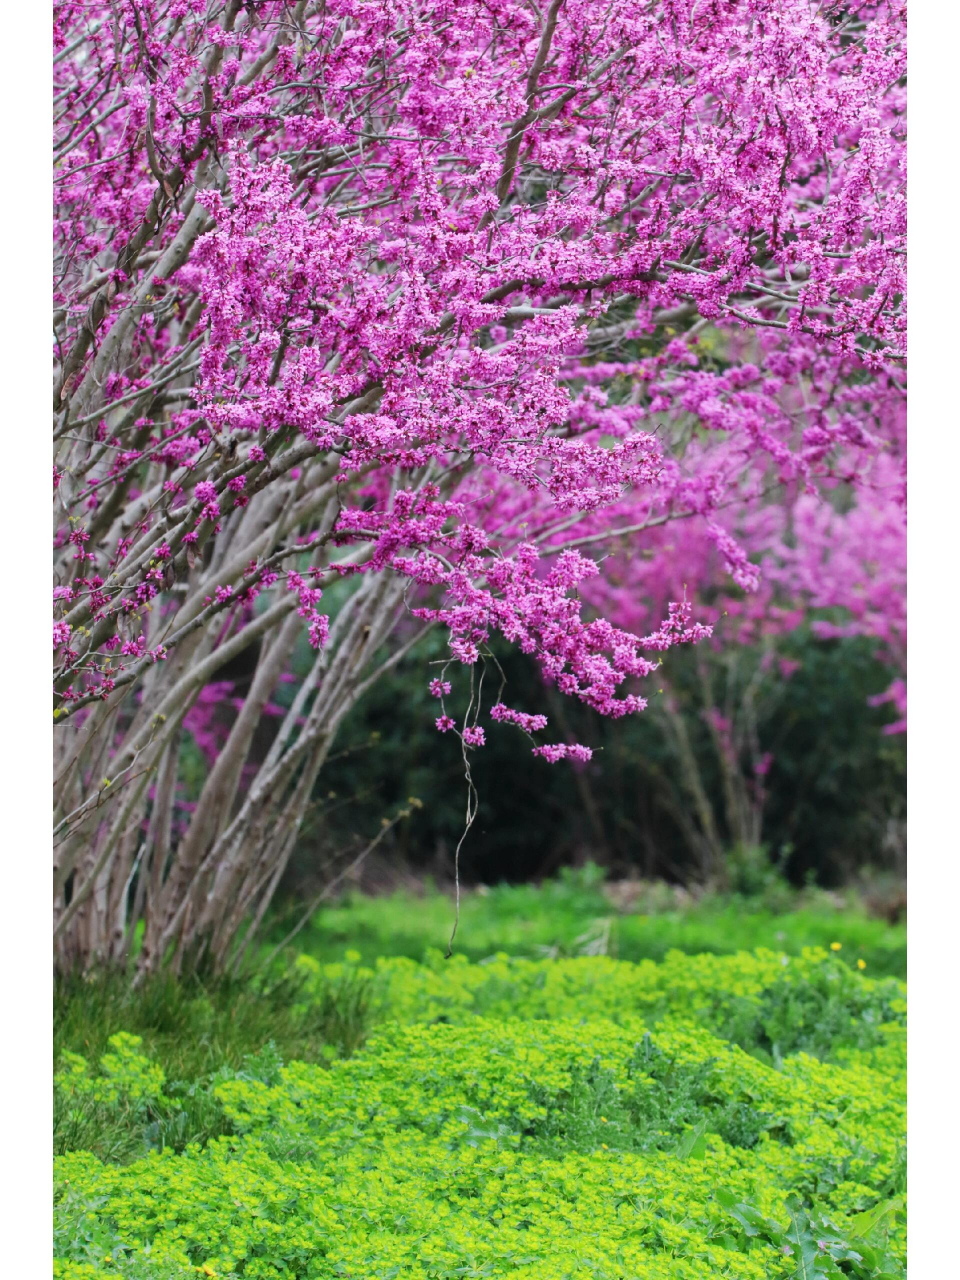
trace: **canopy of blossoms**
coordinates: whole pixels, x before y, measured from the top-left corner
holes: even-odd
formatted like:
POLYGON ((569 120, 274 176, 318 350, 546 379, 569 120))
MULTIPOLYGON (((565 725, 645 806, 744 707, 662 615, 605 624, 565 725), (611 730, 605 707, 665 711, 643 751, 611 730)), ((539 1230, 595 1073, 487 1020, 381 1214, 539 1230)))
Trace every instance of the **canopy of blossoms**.
MULTIPOLYGON (((322 0, 56 0, 55 11, 55 717, 65 736, 59 821, 116 849, 137 812, 157 813, 149 792, 104 826, 95 776, 156 777, 189 710, 231 657, 257 642, 263 675, 247 719, 255 722, 284 672, 299 622, 318 655, 312 682, 250 793, 257 805, 308 774, 389 636, 445 627, 452 655, 435 688, 442 701, 457 671, 483 662, 494 633, 535 656, 549 681, 607 716, 642 711, 644 681, 673 644, 746 639, 699 605, 709 581, 758 625, 786 606, 842 607, 846 625, 902 653, 905 280, 904 7, 898 3, 821 4, 805 0, 322 0), (328 613, 323 593, 344 576, 360 581, 352 614, 328 613)), ((182 883, 230 861, 252 819, 222 797, 223 819, 206 821, 182 868, 182 883)), ((465 749, 483 742, 480 713, 542 735, 544 717, 475 698, 462 726, 442 706, 437 726, 461 733, 465 749)), ((590 749, 537 738, 534 749, 551 761, 590 749)), ((228 755, 242 772, 252 731, 245 723, 228 755)))

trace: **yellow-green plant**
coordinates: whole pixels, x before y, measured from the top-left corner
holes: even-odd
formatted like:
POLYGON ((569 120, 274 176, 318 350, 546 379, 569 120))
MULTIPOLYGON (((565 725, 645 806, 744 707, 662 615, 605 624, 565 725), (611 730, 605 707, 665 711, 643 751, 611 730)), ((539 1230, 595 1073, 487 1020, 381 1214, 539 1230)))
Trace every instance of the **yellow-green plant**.
MULTIPOLYGON (((726 957, 671 957, 663 964, 630 965, 600 957, 550 962, 497 960, 485 965, 383 961, 366 975, 354 957, 333 970, 304 959, 300 1000, 319 1000, 360 980, 377 990, 379 1027, 352 1057, 323 1063, 281 1062, 273 1051, 216 1074, 205 1086, 233 1132, 183 1149, 154 1150, 126 1165, 75 1149, 56 1159, 58 1280, 171 1280, 208 1274, 230 1280, 444 1280, 456 1276, 568 1280, 833 1280, 847 1275, 872 1280, 904 1275, 902 1135, 906 1108, 903 987, 870 981, 823 952, 811 952, 787 962, 772 953, 726 957), (808 1051, 784 1039, 788 1018, 797 1015, 808 1051), (818 1044, 807 1025, 815 1014, 828 1025, 818 1044)), ((119 1040, 97 1075, 73 1057, 61 1063, 62 1087, 85 1090, 165 1088, 130 1038, 119 1040)))

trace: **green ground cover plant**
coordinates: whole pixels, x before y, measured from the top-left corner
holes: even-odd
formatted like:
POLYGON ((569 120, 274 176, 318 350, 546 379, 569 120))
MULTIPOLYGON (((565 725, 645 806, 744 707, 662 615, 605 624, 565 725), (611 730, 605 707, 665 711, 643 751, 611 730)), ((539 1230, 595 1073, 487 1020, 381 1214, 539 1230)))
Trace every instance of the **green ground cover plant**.
MULTIPOLYGON (((652 885, 624 911, 604 893, 602 869, 589 865, 538 885, 501 885, 463 894, 457 951, 479 961, 501 950, 515 956, 590 954, 598 950, 624 960, 662 959, 671 950, 724 954, 764 947, 797 955, 807 946, 829 947, 839 941, 845 954, 864 961, 869 973, 906 977, 906 926, 871 917, 854 896, 792 890, 772 873, 760 893, 711 894, 685 902, 662 885, 652 885)), ((297 937, 297 947, 320 959, 339 960, 346 949, 357 950, 368 963, 385 954, 422 959, 427 948, 447 946, 453 911, 451 897, 429 886, 420 895, 406 890, 377 897, 353 894, 318 911, 297 937)), ((273 926, 277 942, 285 935, 283 919, 273 926)))
MULTIPOLYGON (((61 1154, 56 1157, 56 1276, 61 1280, 181 1280, 188 1276, 281 1280, 514 1276, 527 1280, 689 1280, 710 1275, 762 1280, 902 1277, 904 1273, 905 992, 898 979, 869 977, 841 952, 812 948, 795 957, 767 949, 727 956, 669 953, 660 964, 594 956, 548 958, 496 955, 479 964, 464 957, 382 957, 369 966, 357 952, 331 963, 303 954, 286 979, 247 995, 246 1034, 265 1027, 257 1008, 285 1008, 273 1021, 292 1046, 312 1028, 314 1061, 287 1056, 275 1040, 245 1054, 213 1014, 210 1043, 178 1056, 157 1030, 143 1037, 117 1026, 94 1055, 76 1052, 80 1023, 63 992, 56 1082, 61 1154), (93 1118, 72 1134, 63 1121, 71 1116, 93 1118)), ((136 1006, 103 1001, 101 1023, 136 1006)), ((187 1036, 190 1014, 184 1013, 177 1034, 187 1036)))

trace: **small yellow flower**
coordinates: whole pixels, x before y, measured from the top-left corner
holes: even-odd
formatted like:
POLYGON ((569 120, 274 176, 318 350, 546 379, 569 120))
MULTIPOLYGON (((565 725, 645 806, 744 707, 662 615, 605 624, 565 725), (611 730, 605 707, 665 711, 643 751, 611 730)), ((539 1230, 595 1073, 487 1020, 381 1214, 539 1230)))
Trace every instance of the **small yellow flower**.
POLYGON ((858 958, 857 963, 857 968, 863 971, 866 967, 866 962, 862 958, 858 958))
POLYGON ((602 1143, 601 1146, 604 1150, 608 1150, 609 1149, 607 1145, 608 1144, 602 1143))
POLYGON ((842 948, 842 944, 839 942, 832 942, 830 945, 830 950, 836 952, 840 951, 842 948))
POLYGON ((607 1123, 607 1119, 606 1118, 601 1116, 600 1119, 601 1123, 607 1123))

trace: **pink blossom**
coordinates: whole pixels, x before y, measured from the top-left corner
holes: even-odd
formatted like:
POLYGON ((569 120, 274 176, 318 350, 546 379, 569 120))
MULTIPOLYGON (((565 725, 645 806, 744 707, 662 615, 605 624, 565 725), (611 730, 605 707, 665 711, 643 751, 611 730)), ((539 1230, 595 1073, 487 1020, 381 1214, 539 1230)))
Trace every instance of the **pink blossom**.
MULTIPOLYGON (((125 690, 114 741, 94 737, 71 778, 94 777, 99 759, 139 760, 150 715, 203 663, 182 723, 212 761, 236 712, 211 676, 239 644, 268 656, 292 613, 315 650, 321 697, 303 708, 311 731, 336 731, 348 700, 432 624, 478 696, 469 713, 537 735, 547 727, 540 707, 515 711, 485 678, 501 645, 528 655, 552 690, 612 719, 642 713, 680 645, 764 649, 803 625, 821 638, 867 637, 898 680, 905 672, 905 15, 903 5, 864 5, 850 23, 805 0, 675 3, 571 0, 554 9, 507 0, 297 6, 266 0, 254 5, 136 4, 55 5, 54 329, 54 556, 57 731, 65 742, 93 702, 125 690)), ((286 795, 276 777, 245 772, 226 809, 239 816, 246 795, 286 795)), ((587 763, 589 746, 535 745, 540 758, 587 763)), ((299 726, 276 750, 300 752, 299 726)), ((906 691, 889 699, 902 728, 906 691)), ((109 816, 89 839, 111 840, 109 816)))
POLYGON ((585 763, 592 759, 592 749, 586 746, 575 744, 551 744, 535 747, 532 754, 542 757, 552 764, 564 759, 570 759, 585 763))
POLYGON ((309 642, 314 649, 323 648, 329 637, 330 620, 327 614, 314 614, 311 620, 309 628, 309 642))

